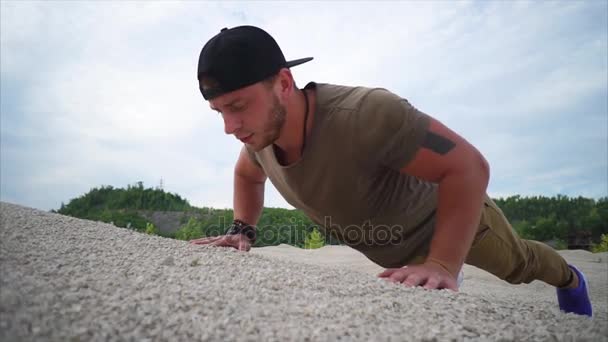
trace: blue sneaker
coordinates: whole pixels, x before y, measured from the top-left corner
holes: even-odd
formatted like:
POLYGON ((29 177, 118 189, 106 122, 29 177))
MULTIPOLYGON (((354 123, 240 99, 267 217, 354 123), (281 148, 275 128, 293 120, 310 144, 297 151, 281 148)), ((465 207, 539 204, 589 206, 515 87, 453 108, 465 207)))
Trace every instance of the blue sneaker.
POLYGON ((573 266, 572 265, 568 265, 577 276, 579 280, 578 288, 569 289, 557 288, 557 293, 560 310, 569 313, 573 313, 583 315, 592 316, 592 306, 589 298, 587 282, 582 272, 573 266))

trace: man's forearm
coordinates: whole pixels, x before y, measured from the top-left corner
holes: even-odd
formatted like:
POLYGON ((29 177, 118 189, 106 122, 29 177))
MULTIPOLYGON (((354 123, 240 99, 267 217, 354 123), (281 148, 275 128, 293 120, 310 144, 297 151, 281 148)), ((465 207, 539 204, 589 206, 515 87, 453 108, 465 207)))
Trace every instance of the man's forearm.
POLYGON ((442 263, 455 277, 462 266, 469 251, 480 221, 484 198, 489 176, 486 169, 470 171, 465 174, 454 173, 446 176, 439 184, 438 195, 438 206, 435 230, 431 243, 429 255, 427 260, 442 263))
POLYGON ((264 182, 260 183, 252 182, 241 176, 235 173, 234 182, 234 196, 233 200, 234 218, 239 219, 251 225, 256 225, 262 213, 264 200, 264 182))

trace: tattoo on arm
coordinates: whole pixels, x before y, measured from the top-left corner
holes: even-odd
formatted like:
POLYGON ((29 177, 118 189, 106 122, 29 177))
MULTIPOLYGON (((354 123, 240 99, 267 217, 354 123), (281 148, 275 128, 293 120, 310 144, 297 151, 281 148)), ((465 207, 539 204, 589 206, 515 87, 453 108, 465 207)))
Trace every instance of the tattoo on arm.
POLYGON ((447 138, 429 131, 427 131, 426 135, 422 143, 422 147, 432 150, 432 151, 441 155, 445 155, 446 154, 455 147, 455 143, 447 138))

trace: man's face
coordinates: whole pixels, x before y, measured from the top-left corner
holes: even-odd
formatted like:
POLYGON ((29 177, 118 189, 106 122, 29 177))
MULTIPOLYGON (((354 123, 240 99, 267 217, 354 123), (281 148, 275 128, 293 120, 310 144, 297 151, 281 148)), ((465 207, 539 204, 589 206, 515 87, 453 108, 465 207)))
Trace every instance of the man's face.
POLYGON ((210 107, 221 114, 224 121, 226 134, 232 134, 256 152, 270 145, 278 139, 285 122, 286 110, 285 106, 281 104, 279 99, 270 87, 260 82, 255 84, 220 96, 209 101, 210 107))

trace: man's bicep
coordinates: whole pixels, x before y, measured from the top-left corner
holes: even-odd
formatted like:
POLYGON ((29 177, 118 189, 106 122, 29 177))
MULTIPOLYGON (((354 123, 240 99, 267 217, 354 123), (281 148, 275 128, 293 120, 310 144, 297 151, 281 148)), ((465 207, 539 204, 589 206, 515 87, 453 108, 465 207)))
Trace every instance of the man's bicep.
POLYGON ((254 157, 250 155, 250 153, 244 145, 238 158, 235 168, 235 174, 245 178, 250 181, 256 183, 263 183, 267 180, 267 176, 264 171, 258 163, 253 160, 254 157))
POLYGON ((408 161, 399 171, 431 182, 438 183, 447 173, 452 172, 465 170, 470 168, 487 167, 487 163, 479 151, 462 137, 434 118, 430 117, 430 123, 412 160, 408 161))

